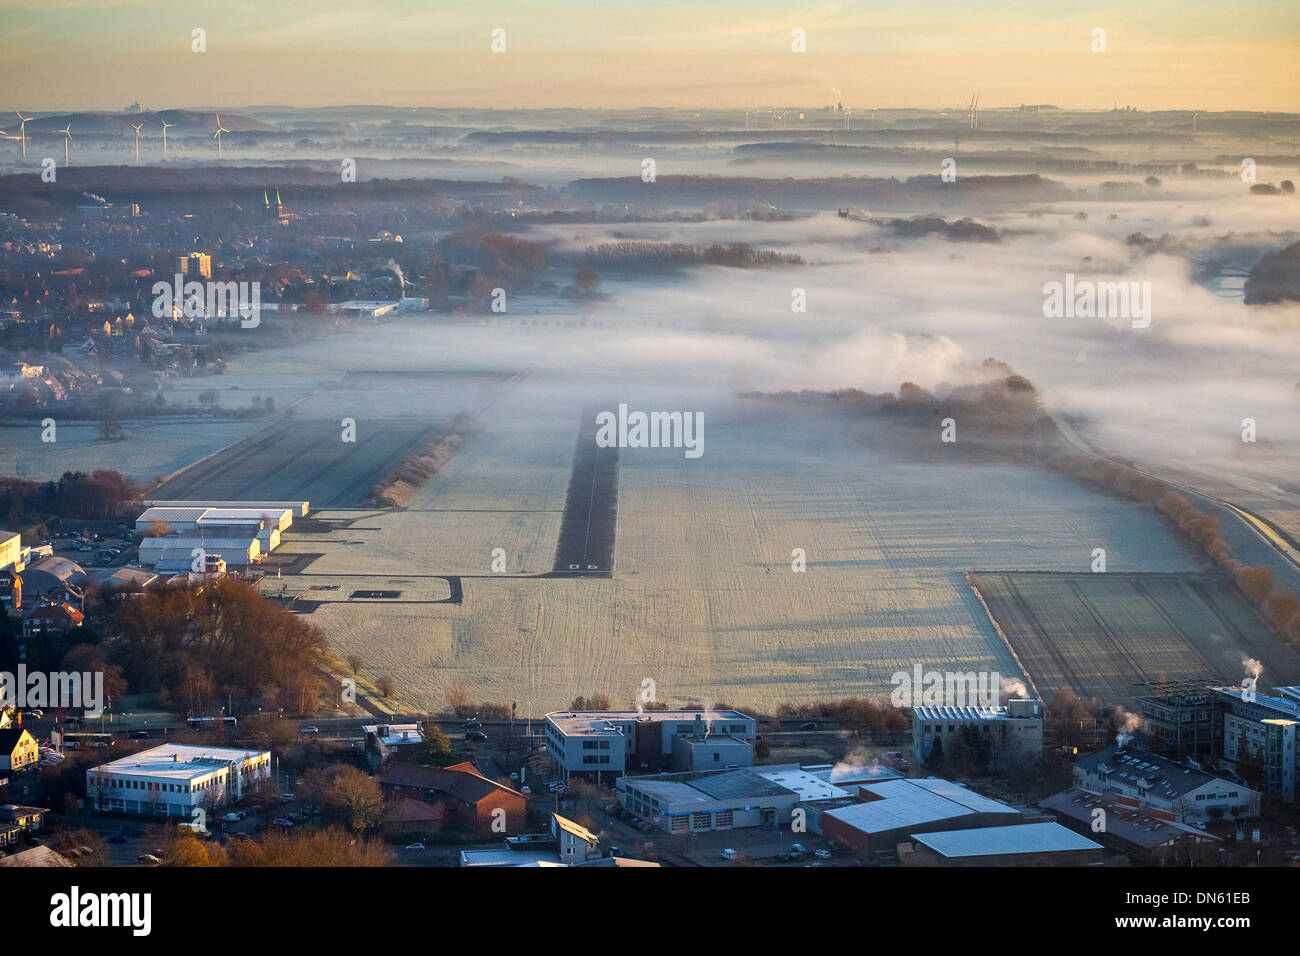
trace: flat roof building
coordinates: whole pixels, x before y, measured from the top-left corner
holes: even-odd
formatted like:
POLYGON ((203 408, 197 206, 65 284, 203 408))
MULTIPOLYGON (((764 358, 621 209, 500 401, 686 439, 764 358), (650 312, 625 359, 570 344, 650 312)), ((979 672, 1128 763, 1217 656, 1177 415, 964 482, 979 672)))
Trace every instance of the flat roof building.
POLYGON ((917 863, 946 866, 1056 866, 1089 865, 1101 862, 1103 849, 1101 845, 1057 823, 1040 822, 1005 826, 930 832, 915 837, 917 863))
POLYGON ((1295 804, 1300 779, 1297 775, 1297 729, 1300 725, 1300 688, 1287 686, 1277 687, 1271 695, 1239 687, 1209 687, 1222 708, 1222 760, 1253 781, 1256 777, 1262 791, 1278 796, 1286 804, 1295 804))
MULTIPOLYGON (((717 771, 621 777, 615 783, 621 807, 669 834, 790 825, 797 806, 811 807, 820 801, 837 800, 849 805, 858 799, 858 783, 845 781, 841 786, 831 782, 833 767, 802 768, 794 763, 717 771)), ((863 769, 843 772, 843 777, 878 781, 899 776, 892 770, 863 769)))
POLYGON ((863 785, 859 789, 860 802, 822 812, 820 826, 822 835, 842 843, 860 857, 867 857, 893 853, 897 845, 913 834, 935 831, 1018 824, 1023 820, 1022 814, 1013 807, 980 795, 959 784, 936 778, 901 779, 863 785))
POLYGON ((87 797, 96 810, 192 818, 194 809, 214 810, 245 797, 259 781, 269 779, 271 774, 271 752, 228 748, 165 744, 87 770, 87 797))
POLYGON ((973 729, 986 753, 988 770, 995 771, 1036 766, 1042 759, 1044 711, 1039 699, 1013 699, 1004 706, 917 706, 912 709, 912 743, 918 762, 934 766, 940 753, 951 754, 957 746, 967 746, 966 728, 973 729))
POLYGON ((309 511, 309 501, 230 500, 200 499, 186 500, 164 499, 146 499, 140 502, 148 508, 156 507, 163 508, 225 508, 262 510, 271 509, 289 509, 295 517, 305 517, 309 511))
POLYGON ((138 546, 138 560, 141 565, 160 571, 195 571, 196 553, 201 559, 219 556, 231 567, 245 567, 259 562, 262 555, 261 545, 255 534, 225 535, 231 529, 220 529, 223 533, 214 534, 172 535, 164 537, 143 539, 138 546))
POLYGON ((565 779, 574 774, 589 776, 599 781, 632 770, 657 772, 670 764, 675 736, 728 736, 752 745, 756 730, 756 720, 740 712, 701 709, 666 711, 567 711, 548 714, 545 719, 547 748, 556 768, 565 779))

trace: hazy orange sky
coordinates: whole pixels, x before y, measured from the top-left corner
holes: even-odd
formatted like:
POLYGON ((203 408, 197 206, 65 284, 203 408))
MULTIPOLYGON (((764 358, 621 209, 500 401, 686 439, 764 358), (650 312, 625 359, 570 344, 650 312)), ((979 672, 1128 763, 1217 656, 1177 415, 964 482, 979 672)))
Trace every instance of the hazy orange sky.
POLYGON ((546 107, 676 107, 817 106, 841 100, 849 107, 951 107, 979 91, 984 108, 1040 102, 1075 108, 1108 108, 1116 101, 1146 109, 1170 108, 1300 111, 1300 4, 1286 0, 1226 4, 1204 0, 1129 2, 991 2, 823 3, 541 0, 505 3, 380 0, 344 3, 295 0, 193 4, 147 0, 48 0, 20 8, 14 0, 0 0, 0 82, 6 107, 32 110, 121 109, 136 100, 153 109, 211 106, 385 104, 404 106, 546 107), (206 30, 206 53, 191 52, 192 29, 206 30), (491 30, 505 29, 506 52, 491 52, 491 30), (1106 30, 1106 53, 1091 52, 1094 28, 1106 30), (794 29, 806 31, 807 53, 791 51, 794 29))

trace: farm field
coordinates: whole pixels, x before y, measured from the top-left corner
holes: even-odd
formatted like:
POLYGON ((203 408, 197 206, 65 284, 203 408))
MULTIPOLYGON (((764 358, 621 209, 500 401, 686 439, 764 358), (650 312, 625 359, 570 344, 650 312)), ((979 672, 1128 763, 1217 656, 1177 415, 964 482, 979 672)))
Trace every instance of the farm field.
POLYGON ((67 471, 119 470, 134 480, 151 481, 157 477, 166 476, 265 427, 265 421, 249 420, 194 421, 190 419, 129 420, 123 423, 124 440, 103 441, 98 422, 57 424, 56 442, 41 442, 42 427, 37 423, 0 427, 0 473, 35 481, 55 480, 67 471))
POLYGON ((742 406, 706 405, 707 451, 700 459, 686 460, 680 449, 625 449, 620 452, 615 570, 611 579, 528 577, 551 570, 582 404, 538 400, 534 383, 527 381, 481 418, 477 435, 419 491, 409 510, 391 515, 367 513, 350 527, 319 535, 288 532, 283 550, 323 554, 299 573, 273 583, 300 592, 318 581, 313 575, 379 574, 391 582, 433 574, 464 575, 462 604, 422 604, 338 601, 318 606, 311 615, 340 655, 359 653, 371 675, 390 674, 409 707, 437 708, 453 680, 478 700, 517 700, 534 713, 565 706, 576 694, 607 693, 616 705, 632 705, 648 676, 666 703, 721 700, 770 710, 783 701, 888 693, 892 673, 914 666, 987 670, 1020 679, 1018 667, 964 578, 970 568, 1085 570, 1094 546, 1107 547, 1113 569, 1192 573, 1198 566, 1152 513, 1031 467, 902 463, 850 440, 812 415, 772 421, 742 406), (494 546, 507 550, 508 574, 485 574, 494 546), (794 548, 806 550, 807 572, 790 569, 794 548))
POLYGON ((971 574, 971 584, 977 588, 1041 693, 1048 696, 1062 688, 1115 706, 1144 690, 1136 682, 1225 678, 1235 683, 1245 673, 1243 663, 1252 658, 1262 663, 1265 682, 1286 685, 1300 680, 1300 656, 1273 634, 1264 620, 1216 574, 984 572, 971 574))
POLYGON ((281 422, 268 427, 163 483, 154 492, 154 496, 169 499, 305 499, 315 507, 356 505, 365 501, 380 478, 391 468, 434 439, 441 428, 437 424, 417 419, 362 420, 356 423, 354 442, 343 442, 339 420, 281 422))

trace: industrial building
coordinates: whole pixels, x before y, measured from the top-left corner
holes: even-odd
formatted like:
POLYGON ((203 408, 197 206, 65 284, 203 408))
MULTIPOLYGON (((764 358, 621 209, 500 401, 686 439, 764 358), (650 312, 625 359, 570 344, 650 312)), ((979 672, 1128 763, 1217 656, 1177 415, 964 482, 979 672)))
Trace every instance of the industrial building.
POLYGON ((1260 797, 1258 792, 1238 782, 1210 774, 1192 762, 1180 763, 1169 758, 1130 746, 1113 746, 1075 761, 1073 768, 1073 780, 1077 788, 1103 794, 1113 793, 1134 799, 1139 806, 1147 806, 1170 813, 1180 823, 1201 824, 1216 820, 1236 820, 1259 815, 1260 797))
POLYGON ((790 825, 797 807, 803 808, 810 832, 819 832, 814 821, 827 806, 848 806, 857 802, 859 785, 898 777, 897 772, 881 767, 799 767, 796 763, 719 771, 619 777, 615 785, 622 808, 671 834, 790 825))
POLYGON ((305 517, 309 511, 309 501, 225 500, 206 500, 145 499, 141 503, 148 508, 222 508, 247 509, 259 512, 277 511, 285 508, 292 512, 292 516, 298 518, 305 517))
POLYGON ((258 538, 253 533, 242 533, 235 536, 216 534, 173 535, 156 538, 147 538, 141 541, 138 548, 138 560, 140 565, 162 572, 184 572, 195 570, 194 562, 220 556, 229 567, 246 567, 259 563, 263 554, 258 538))
POLYGON ((1101 794, 1073 788, 1040 801, 1039 807, 1053 814, 1060 823, 1095 839, 1108 849, 1126 856, 1134 866, 1155 866, 1177 864, 1206 864, 1215 861, 1222 839, 1200 829, 1177 822, 1172 813, 1141 806, 1134 799, 1114 794, 1101 794))
POLYGON ((153 506, 147 509, 135 521, 135 531, 142 535, 165 529, 166 533, 159 537, 164 540, 174 535, 182 537, 202 537, 210 535, 226 537, 242 537, 249 533, 258 539, 261 554, 268 554, 279 546, 281 533, 291 526, 295 513, 291 507, 214 507, 196 505, 191 507, 153 506))
POLYGON ((21 538, 20 533, 0 530, 0 570, 12 569, 19 572, 23 570, 21 558, 22 553, 21 538))
POLYGON ((859 857, 867 858, 894 853, 898 844, 904 842, 914 834, 959 829, 1014 825, 1023 822, 1022 813, 1011 806, 975 793, 959 784, 936 778, 891 780, 859 786, 859 802, 827 810, 820 815, 820 834, 846 846, 859 857))
POLYGON ((911 719, 914 752, 918 760, 929 765, 936 755, 936 743, 939 751, 951 753, 957 746, 965 746, 971 729, 987 749, 989 771, 1034 767, 1042 761, 1044 709, 1039 699, 1013 699, 1004 706, 918 706, 913 708, 911 719))
POLYGON ((913 864, 948 866, 1068 866, 1100 864, 1103 850, 1101 845, 1057 823, 1040 822, 1005 826, 930 832, 916 836, 913 864))
POLYGON ((679 752, 683 760, 725 767, 728 763, 744 766, 752 765, 752 743, 756 730, 756 720, 737 711, 679 710, 675 711, 570 711, 548 714, 545 719, 547 748, 555 767, 565 780, 576 773, 600 782, 622 774, 629 769, 655 773, 672 764, 675 736, 702 738, 709 736, 732 738, 713 747, 704 741, 684 746, 679 752), (751 750, 748 755, 742 753, 740 743, 751 750))
POLYGON ((258 781, 271 777, 271 752, 209 747, 165 744, 87 770, 87 799, 98 810, 192 818, 194 808, 214 810, 244 798, 258 781))

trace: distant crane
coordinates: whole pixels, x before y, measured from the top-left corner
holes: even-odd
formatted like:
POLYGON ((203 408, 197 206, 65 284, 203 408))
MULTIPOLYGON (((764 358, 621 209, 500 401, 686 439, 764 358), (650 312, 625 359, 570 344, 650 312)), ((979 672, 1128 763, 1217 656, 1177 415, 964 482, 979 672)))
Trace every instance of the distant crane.
POLYGON ((69 166, 69 145, 72 140, 70 132, 70 121, 64 129, 55 131, 65 134, 65 167, 69 166))
POLYGON ((969 106, 969 125, 971 129, 977 129, 979 121, 979 101, 980 97, 978 93, 972 94, 972 96, 969 106))
POLYGON ((162 153, 164 161, 166 158, 167 143, 166 132, 169 127, 176 125, 168 123, 160 118, 162 125, 162 153))
POLYGON ((230 132, 221 125, 219 113, 216 113, 216 119, 217 127, 213 137, 217 140, 218 152, 218 156, 219 162, 222 157, 222 149, 221 134, 230 132))
POLYGON ((135 152, 135 156, 136 164, 138 165, 140 160, 139 153, 139 138, 143 123, 139 124, 130 124, 136 133, 135 152))

